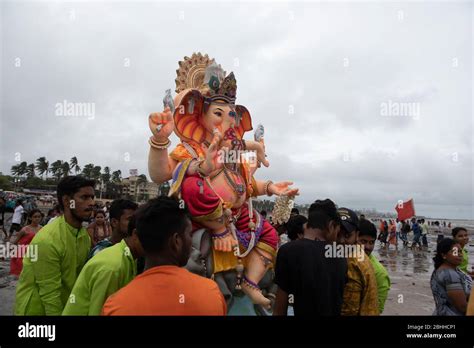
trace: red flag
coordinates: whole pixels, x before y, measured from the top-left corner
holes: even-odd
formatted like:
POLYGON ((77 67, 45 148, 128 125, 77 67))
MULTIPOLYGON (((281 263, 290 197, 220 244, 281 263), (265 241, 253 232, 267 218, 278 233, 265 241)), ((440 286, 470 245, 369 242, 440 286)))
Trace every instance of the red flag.
POLYGON ((409 219, 414 216, 415 216, 415 212, 413 199, 411 199, 405 202, 401 201, 396 205, 395 210, 396 210, 398 214, 398 218, 400 221, 409 219))

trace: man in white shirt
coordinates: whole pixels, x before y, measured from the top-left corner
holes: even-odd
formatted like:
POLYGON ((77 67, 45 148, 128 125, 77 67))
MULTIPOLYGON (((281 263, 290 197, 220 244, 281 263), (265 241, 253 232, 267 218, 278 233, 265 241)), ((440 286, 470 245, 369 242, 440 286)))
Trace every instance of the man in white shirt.
POLYGON ((422 242, 423 246, 427 247, 428 245, 427 236, 429 228, 427 222, 424 220, 426 219, 421 219, 422 237, 422 242))
POLYGON ((21 200, 17 200, 15 204, 15 207, 14 212, 12 218, 12 223, 10 229, 10 239, 11 237, 15 231, 20 231, 21 229, 21 224, 24 211, 21 200))
POLYGON ((401 233, 402 224, 397 217, 396 222, 396 237, 397 243, 398 245, 398 240, 400 239, 401 233))
POLYGON ((442 227, 438 220, 434 222, 435 226, 435 232, 438 234, 437 239, 437 243, 438 243, 443 239, 444 239, 444 232, 442 227))

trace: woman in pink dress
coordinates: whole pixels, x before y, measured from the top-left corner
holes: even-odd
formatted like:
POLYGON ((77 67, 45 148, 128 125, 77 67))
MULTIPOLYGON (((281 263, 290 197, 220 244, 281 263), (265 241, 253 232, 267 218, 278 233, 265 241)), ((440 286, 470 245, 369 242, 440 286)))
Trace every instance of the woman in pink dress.
POLYGON ((111 236, 111 227, 109 223, 106 219, 105 212, 102 210, 98 210, 95 214, 94 222, 89 225, 87 229, 91 240, 91 247, 93 247, 102 240, 111 236))
POLYGON ((40 210, 34 208, 28 215, 28 225, 24 226, 13 239, 10 243, 17 246, 17 251, 15 257, 11 257, 10 266, 10 274, 14 275, 19 276, 22 270, 23 264, 23 257, 26 253, 28 246, 36 234, 42 227, 39 222, 43 219, 43 215, 40 210))

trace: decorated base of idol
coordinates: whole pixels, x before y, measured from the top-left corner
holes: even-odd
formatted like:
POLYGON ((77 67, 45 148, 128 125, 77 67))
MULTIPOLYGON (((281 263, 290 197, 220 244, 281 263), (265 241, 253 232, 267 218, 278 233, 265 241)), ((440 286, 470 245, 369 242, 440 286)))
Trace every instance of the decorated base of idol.
MULTIPOLYGON (((265 154, 264 129, 262 125, 257 126, 252 139, 244 139, 244 135, 253 129, 250 113, 246 107, 236 104, 237 83, 233 72, 227 75, 220 65, 206 55, 196 53, 180 62, 176 80, 176 95, 173 99, 168 89, 164 99, 164 111, 150 115, 149 124, 152 134, 150 138, 149 171, 152 180, 159 184, 172 179, 170 195, 182 200, 192 216, 193 228, 193 249, 187 267, 190 271, 215 280, 227 301, 229 315, 269 315, 275 296, 276 287, 273 281, 273 268, 278 245, 278 235, 274 227, 253 208, 252 200, 259 196, 279 196, 287 200, 298 194, 298 189, 289 187, 293 184, 287 181, 275 183, 270 180, 256 180, 254 174, 260 168, 270 166, 265 154), (169 137, 174 132, 181 142, 172 149, 169 137)), ((284 220, 291 207, 281 212, 274 212, 274 219, 284 220)))

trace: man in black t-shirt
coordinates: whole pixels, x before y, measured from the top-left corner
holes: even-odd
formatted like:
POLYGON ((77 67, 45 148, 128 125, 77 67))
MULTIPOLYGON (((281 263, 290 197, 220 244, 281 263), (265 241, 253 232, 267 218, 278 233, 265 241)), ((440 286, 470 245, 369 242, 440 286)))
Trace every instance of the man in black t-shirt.
POLYGON ((295 316, 331 316, 340 315, 346 278, 347 264, 346 258, 326 257, 326 249, 336 241, 341 229, 341 221, 334 203, 330 199, 318 200, 311 205, 307 223, 304 230, 304 238, 284 244, 278 251, 275 269, 275 282, 278 287, 273 315, 287 315, 288 304, 293 304, 295 316))

